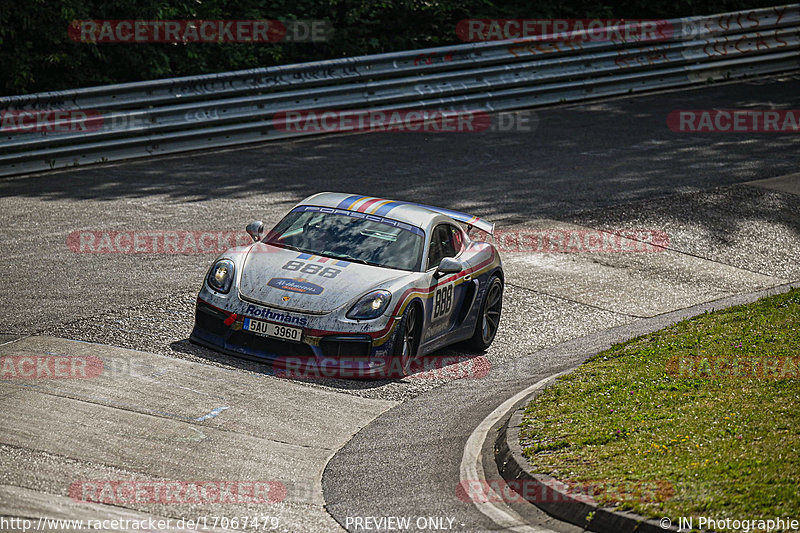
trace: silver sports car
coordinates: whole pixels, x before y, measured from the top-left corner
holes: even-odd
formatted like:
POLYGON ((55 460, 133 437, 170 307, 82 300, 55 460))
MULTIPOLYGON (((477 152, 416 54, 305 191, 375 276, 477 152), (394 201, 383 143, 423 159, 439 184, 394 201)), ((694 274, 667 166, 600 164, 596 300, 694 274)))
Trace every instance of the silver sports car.
POLYGON ((494 340, 501 316, 504 276, 499 254, 491 243, 470 240, 469 233, 472 227, 492 235, 494 224, 470 215, 436 207, 357 195, 325 192, 310 196, 293 208, 271 231, 265 233, 263 222, 252 222, 246 229, 255 242, 227 250, 213 264, 198 295, 192 341, 231 355, 270 360, 276 364, 289 358, 303 358, 307 361, 361 361, 363 376, 387 376, 389 367, 408 373, 415 358, 464 340, 472 350, 484 351, 494 340))

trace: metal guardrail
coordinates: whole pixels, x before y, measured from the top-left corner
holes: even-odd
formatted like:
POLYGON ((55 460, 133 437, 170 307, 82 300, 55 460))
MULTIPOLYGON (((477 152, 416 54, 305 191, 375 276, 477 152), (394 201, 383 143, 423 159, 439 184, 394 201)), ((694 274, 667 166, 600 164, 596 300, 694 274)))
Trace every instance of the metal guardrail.
POLYGON ((0 98, 0 110, 90 110, 102 113, 102 126, 97 131, 57 133, 12 133, 0 131, 0 175, 10 175, 117 160, 294 137, 311 133, 276 127, 275 114, 285 111, 391 109, 508 110, 689 85, 703 82, 790 71, 800 68, 800 3, 780 7, 668 21, 674 31, 669 40, 644 42, 546 41, 541 37, 485 42, 199 76, 176 78, 0 98))

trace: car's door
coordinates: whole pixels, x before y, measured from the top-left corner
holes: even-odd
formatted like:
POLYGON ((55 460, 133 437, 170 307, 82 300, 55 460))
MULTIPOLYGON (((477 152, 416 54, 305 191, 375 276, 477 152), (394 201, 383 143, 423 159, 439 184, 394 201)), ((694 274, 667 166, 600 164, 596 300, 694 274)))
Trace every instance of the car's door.
POLYGON ((449 257, 459 259, 464 249, 464 239, 463 232, 454 225, 443 223, 436 226, 431 233, 426 273, 430 289, 430 296, 427 300, 426 311, 426 317, 428 325, 424 341, 428 342, 450 331, 455 324, 458 311, 461 307, 466 284, 456 282, 464 274, 444 274, 437 277, 436 272, 442 259, 449 257))

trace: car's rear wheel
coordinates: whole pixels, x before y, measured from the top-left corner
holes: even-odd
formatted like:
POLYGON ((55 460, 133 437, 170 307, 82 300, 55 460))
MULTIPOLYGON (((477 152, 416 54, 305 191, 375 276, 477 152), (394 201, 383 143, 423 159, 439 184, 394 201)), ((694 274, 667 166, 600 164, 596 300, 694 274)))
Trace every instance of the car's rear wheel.
POLYGON ((472 338, 467 341, 468 346, 477 351, 484 351, 490 346, 494 339, 498 330, 502 311, 503 282, 499 276, 493 276, 489 282, 472 338))
POLYGON ((412 364, 417 355, 419 347, 419 331, 421 323, 421 316, 415 304, 409 304, 403 314, 398 327, 398 332, 395 340, 394 355, 398 363, 403 376, 409 375, 412 364))

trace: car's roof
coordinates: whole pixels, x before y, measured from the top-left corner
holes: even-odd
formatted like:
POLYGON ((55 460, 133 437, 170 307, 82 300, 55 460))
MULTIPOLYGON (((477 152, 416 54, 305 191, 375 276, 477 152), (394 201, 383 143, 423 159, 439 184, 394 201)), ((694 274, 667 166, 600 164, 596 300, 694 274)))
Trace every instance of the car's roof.
POLYGON ((425 228, 435 220, 443 215, 463 223, 475 226, 484 231, 493 232, 493 224, 474 216, 446 209, 407 202, 397 201, 374 197, 344 193, 328 192, 323 192, 308 197, 297 205, 311 205, 343 209, 381 216, 407 223, 418 227, 425 228))
POLYGON ((439 213, 414 204, 361 195, 353 195, 344 193, 324 192, 309 196, 298 205, 312 205, 350 210, 386 217, 420 227, 426 227, 439 213))

